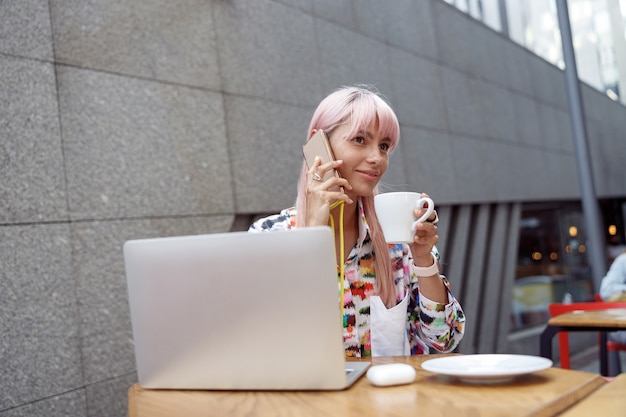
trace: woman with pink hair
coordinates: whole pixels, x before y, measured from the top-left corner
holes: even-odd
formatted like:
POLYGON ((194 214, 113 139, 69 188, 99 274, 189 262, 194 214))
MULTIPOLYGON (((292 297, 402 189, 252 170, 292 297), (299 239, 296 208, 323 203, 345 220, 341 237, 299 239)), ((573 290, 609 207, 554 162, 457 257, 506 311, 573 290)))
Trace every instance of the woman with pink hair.
MULTIPOLYGON (((389 155, 397 146, 400 134, 397 117, 385 100, 370 86, 341 87, 321 101, 313 115, 308 131, 308 138, 321 129, 326 133, 336 161, 324 162, 317 156, 309 168, 303 160, 295 207, 284 210, 279 214, 257 220, 250 228, 250 232, 286 230, 297 227, 331 225, 334 229, 342 312, 344 345, 347 357, 385 356, 419 354, 428 354, 431 347, 438 352, 452 352, 463 337, 465 319, 461 306, 452 294, 447 279, 439 273, 439 254, 435 246, 438 241, 435 211, 427 221, 417 225, 413 242, 409 244, 388 244, 378 221, 374 206, 374 197, 378 192, 378 185, 389 164, 389 155), (339 174, 325 179, 325 174, 335 169, 339 174)), ((426 209, 417 208, 414 214, 419 218, 426 209)))

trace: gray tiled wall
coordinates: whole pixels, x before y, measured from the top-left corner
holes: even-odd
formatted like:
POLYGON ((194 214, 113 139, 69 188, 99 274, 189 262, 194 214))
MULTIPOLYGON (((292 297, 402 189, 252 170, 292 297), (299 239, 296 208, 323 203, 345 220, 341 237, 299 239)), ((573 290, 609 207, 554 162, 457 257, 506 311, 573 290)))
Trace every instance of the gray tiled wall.
POLYGON ((37 0, 25 0, 14 2, 4 2, 0 7, 0 16, 2 20, 0 27, 0 53, 15 54, 24 57, 49 61, 53 60, 53 44, 51 38, 51 22, 49 14, 49 6, 47 1, 37 0))
POLYGON ((219 64, 212 3, 201 0, 181 1, 153 0, 134 2, 107 2, 75 0, 50 0, 50 6, 55 56, 56 62, 102 72, 107 72, 173 83, 216 89, 220 88, 219 64))
POLYGON ((72 219, 88 219, 174 215, 233 213, 233 201, 222 96, 210 91, 92 71, 60 66, 57 70, 58 93, 63 133, 63 149, 69 206, 72 219))
MULTIPOLYGON (((387 190, 411 189, 430 193, 453 219, 464 243, 442 230, 455 257, 449 267, 456 272, 473 236, 467 230, 475 204, 484 224, 488 204, 499 204, 500 213, 519 213, 515 202, 575 198, 579 194, 563 76, 559 70, 439 0, 420 1, 302 0, 140 0, 127 3, 72 0, 0 1, 0 343, 0 416, 121 416, 126 414, 126 389, 136 381, 121 248, 125 240, 133 238, 220 232, 244 228, 250 216, 279 210, 294 202, 302 144, 314 106, 326 93, 342 84, 373 83, 390 99, 402 124, 402 141, 381 188, 387 190)), ((625 148, 626 110, 587 86, 583 89, 594 169, 600 196, 626 196, 625 148)), ((450 280, 467 290, 459 273, 450 280)))
POLYGON ((57 97, 54 64, 2 54, 0 58, 1 77, 0 82, 0 105, 2 121, 0 125, 0 174, 2 178, 0 205, 0 222, 7 223, 67 220, 67 205, 57 97))
POLYGON ((75 284, 72 271, 71 244, 71 234, 69 224, 53 224, 7 225, 0 228, 0 264, 2 268, 2 278, 0 282, 1 306, 0 333, 1 337, 2 388, 3 394, 0 398, 0 410, 63 393, 83 386, 80 345, 79 320, 75 284))

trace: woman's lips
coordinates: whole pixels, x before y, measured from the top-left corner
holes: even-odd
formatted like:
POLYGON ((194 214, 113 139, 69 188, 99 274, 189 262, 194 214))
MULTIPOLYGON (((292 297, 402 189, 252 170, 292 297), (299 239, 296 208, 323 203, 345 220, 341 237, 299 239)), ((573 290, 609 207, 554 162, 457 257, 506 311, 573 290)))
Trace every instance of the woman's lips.
POLYGON ((368 179, 373 180, 377 180, 379 176, 379 175, 377 171, 367 171, 357 170, 357 172, 368 179))

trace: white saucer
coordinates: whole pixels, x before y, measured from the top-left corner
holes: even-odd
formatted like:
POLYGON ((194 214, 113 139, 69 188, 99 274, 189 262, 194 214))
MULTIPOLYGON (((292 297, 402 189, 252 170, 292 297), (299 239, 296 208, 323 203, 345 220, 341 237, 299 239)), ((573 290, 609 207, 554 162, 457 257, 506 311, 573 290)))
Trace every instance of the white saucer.
POLYGON ((553 365, 552 361, 546 358, 535 356, 511 354, 475 354, 473 355, 463 355, 446 357, 427 360, 422 363, 422 368, 427 371, 455 377, 467 382, 478 383, 499 383, 508 381, 517 376, 531 373, 543 370, 549 368, 553 365))

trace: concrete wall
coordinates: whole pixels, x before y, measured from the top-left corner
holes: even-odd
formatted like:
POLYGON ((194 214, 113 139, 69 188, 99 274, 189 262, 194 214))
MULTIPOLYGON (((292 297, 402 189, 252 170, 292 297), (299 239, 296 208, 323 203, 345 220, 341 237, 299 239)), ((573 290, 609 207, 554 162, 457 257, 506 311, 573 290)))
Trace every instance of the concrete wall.
MULTIPOLYGON (((442 247, 448 275, 468 313, 468 334, 461 351, 507 351, 509 295, 514 271, 520 201, 575 199, 579 194, 562 72, 439 0, 354 1, 318 0, 140 0, 136 1, 24 0, 0 2, 0 392, 0 416, 125 416, 127 387, 136 380, 121 250, 124 241, 132 238, 244 230, 255 215, 276 211, 293 203, 302 144, 313 108, 324 95, 342 84, 373 83, 388 97, 400 118, 403 138, 382 189, 427 191, 440 204, 442 247)), ((596 184, 600 196, 626 196, 625 156, 626 109, 587 87, 584 92, 596 184)))

